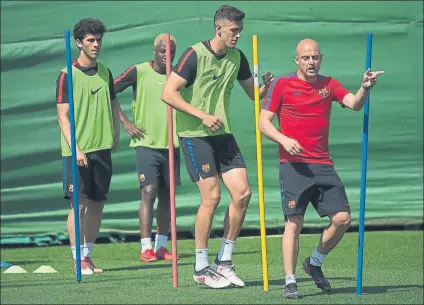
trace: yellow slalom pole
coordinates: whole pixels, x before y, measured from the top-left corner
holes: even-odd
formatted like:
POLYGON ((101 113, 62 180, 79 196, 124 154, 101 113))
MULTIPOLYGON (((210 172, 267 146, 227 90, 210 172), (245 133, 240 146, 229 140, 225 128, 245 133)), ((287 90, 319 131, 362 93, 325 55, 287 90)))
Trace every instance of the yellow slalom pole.
POLYGON ((261 134, 259 128, 260 100, 259 94, 258 61, 258 39, 257 35, 253 35, 253 54, 254 76, 254 88, 255 110, 256 141, 257 153, 257 170, 258 178, 259 200, 260 222, 261 241, 262 263, 263 279, 264 291, 268 291, 268 273, 267 258, 266 235, 265 221, 264 202, 263 177, 262 159, 262 155, 261 134))

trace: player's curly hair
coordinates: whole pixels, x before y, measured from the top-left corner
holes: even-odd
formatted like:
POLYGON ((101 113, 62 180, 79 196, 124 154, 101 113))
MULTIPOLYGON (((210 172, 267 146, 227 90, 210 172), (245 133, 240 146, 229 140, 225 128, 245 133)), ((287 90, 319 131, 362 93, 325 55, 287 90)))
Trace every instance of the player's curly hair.
POLYGON ((214 18, 214 19, 215 26, 218 20, 228 20, 232 22, 237 21, 242 21, 245 17, 245 13, 241 11, 234 7, 227 5, 222 5, 216 12, 214 18))
POLYGON ((100 21, 100 20, 92 18, 87 18, 79 20, 75 25, 73 31, 74 39, 78 40, 82 41, 86 35, 95 35, 100 34, 102 37, 107 30, 106 26, 100 21))

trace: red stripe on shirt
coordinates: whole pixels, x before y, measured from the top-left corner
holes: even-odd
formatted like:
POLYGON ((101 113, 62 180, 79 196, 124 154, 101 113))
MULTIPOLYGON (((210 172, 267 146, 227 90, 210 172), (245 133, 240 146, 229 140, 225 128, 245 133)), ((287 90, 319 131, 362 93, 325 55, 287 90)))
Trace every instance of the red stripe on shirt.
POLYGON ((177 69, 177 72, 181 72, 182 69, 189 56, 190 56, 193 51, 194 53, 194 49, 191 49, 185 56, 182 60, 180 64, 177 69))
POLYGON ((65 73, 62 73, 60 77, 59 84, 58 101, 56 101, 60 103, 63 102, 63 83, 65 79, 65 73))
POLYGON ((137 67, 133 66, 129 68, 123 73, 123 74, 114 80, 114 84, 118 83, 121 80, 128 74, 131 70, 136 68, 137 67))

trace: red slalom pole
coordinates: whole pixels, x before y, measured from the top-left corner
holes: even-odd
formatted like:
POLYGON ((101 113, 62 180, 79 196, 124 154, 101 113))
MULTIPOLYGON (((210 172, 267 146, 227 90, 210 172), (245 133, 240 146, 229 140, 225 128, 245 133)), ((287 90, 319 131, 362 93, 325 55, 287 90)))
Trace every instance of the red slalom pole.
MULTIPOLYGON (((170 196, 170 203, 171 225, 172 258, 173 280, 173 287, 176 288, 178 287, 178 281, 177 258, 177 249, 176 226, 176 218, 175 195, 174 154, 173 133, 173 114, 172 107, 168 106, 168 142, 169 156, 170 196)), ((170 34, 166 34, 166 74, 168 79, 171 72, 171 63, 170 40, 170 34)))

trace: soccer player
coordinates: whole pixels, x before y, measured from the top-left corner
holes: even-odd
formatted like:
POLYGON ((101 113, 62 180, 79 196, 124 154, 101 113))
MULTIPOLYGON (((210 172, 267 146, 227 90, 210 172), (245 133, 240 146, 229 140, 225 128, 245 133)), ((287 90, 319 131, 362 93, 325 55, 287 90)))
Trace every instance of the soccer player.
MULTIPOLYGON (((244 288, 244 283, 236 274, 232 259, 232 254, 236 240, 243 223, 247 207, 251 196, 245 163, 237 143, 232 133, 229 114, 230 96, 236 79, 250 98, 254 101, 254 80, 250 70, 248 61, 242 51, 236 48, 243 26, 244 13, 236 8, 224 5, 217 10, 214 17, 215 35, 212 39, 197 43, 185 51, 170 76, 162 93, 162 100, 177 110, 177 131, 184 154, 187 170, 193 182, 197 183, 201 199, 195 223, 195 252, 196 260, 193 278, 197 282, 213 288, 228 287, 231 283, 244 288), (231 200, 225 216, 224 234, 220 250, 211 266, 208 261, 208 242, 213 216, 221 197, 220 178, 231 195, 231 200)), ((274 78, 269 72, 263 75, 264 84, 260 89, 261 98, 266 94, 267 86, 274 78)))
MULTIPOLYGON (((139 211, 139 218, 141 241, 141 249, 140 260, 144 262, 150 262, 158 260, 172 260, 172 255, 166 248, 170 225, 170 188, 169 165, 168 136, 168 118, 167 105, 161 101, 160 96, 166 80, 166 34, 159 34, 154 41, 153 48, 154 60, 133 65, 114 81, 116 93, 120 93, 131 85, 133 93, 133 102, 132 106, 135 123, 129 121, 124 112, 120 109, 120 120, 127 133, 131 136, 130 147, 134 148, 136 153, 136 163, 141 193, 141 201, 139 211), (153 207, 157 197, 158 201, 156 216, 157 228, 154 251, 153 251, 151 236, 153 216, 153 207)), ((174 166, 175 184, 180 186, 180 162, 178 138, 174 134, 174 166)), ((170 38, 171 64, 175 56, 176 48, 175 37, 170 38)))
MULTIPOLYGON (((80 228, 81 248, 82 274, 88 275, 103 271, 95 266, 91 257, 97 234, 100 228, 103 208, 110 186, 112 171, 111 151, 115 150, 119 143, 119 115, 111 71, 104 65, 96 60, 101 52, 103 34, 107 31, 105 26, 100 20, 88 18, 80 20, 75 24, 73 33, 76 44, 80 51, 79 56, 72 64, 75 116, 76 154, 78 169, 78 185, 80 228)), ((63 183, 65 198, 71 200, 71 208, 68 215, 67 226, 75 266, 76 255, 73 201, 73 190, 70 123, 69 114, 67 68, 63 68, 58 76, 56 94, 58 119, 61 132, 61 148, 63 159, 63 166, 64 178, 63 183)))
POLYGON ((298 67, 297 71, 277 78, 270 87, 264 101, 259 120, 259 127, 262 133, 271 140, 279 144, 280 164, 279 174, 285 221, 285 228, 282 243, 285 278, 285 298, 301 298, 302 296, 298 291, 296 282, 295 271, 299 248, 299 235, 303 225, 307 205, 311 202, 320 217, 329 217, 331 223, 322 233, 318 246, 312 254, 303 261, 303 270, 314 279, 316 285, 324 291, 329 292, 332 288, 320 269, 327 254, 338 244, 351 222, 350 209, 344 186, 335 170, 328 149, 329 123, 332 101, 336 101, 342 106, 358 111, 363 107, 370 90, 376 83, 376 79, 383 71, 371 72, 369 68, 363 76, 361 85, 356 94, 352 94, 335 79, 318 74, 322 60, 319 44, 310 38, 299 41, 296 50, 295 62, 298 67), (280 125, 279 132, 271 122, 277 113, 280 125))

